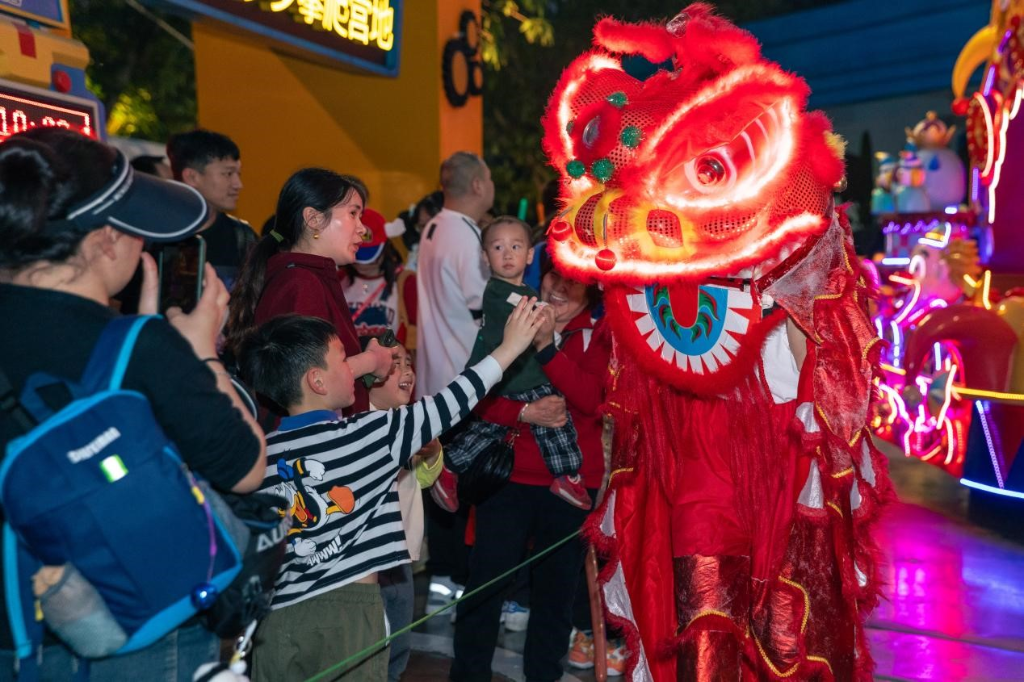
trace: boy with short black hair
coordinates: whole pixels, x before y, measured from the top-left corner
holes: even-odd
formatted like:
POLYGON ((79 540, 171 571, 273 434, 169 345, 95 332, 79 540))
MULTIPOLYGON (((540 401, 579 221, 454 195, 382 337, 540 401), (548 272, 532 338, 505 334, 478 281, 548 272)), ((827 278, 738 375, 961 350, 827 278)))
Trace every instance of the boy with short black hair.
MULTIPOLYGON (((289 410, 278 430, 267 437, 267 469, 261 489, 287 496, 293 520, 292 538, 276 586, 271 612, 258 629, 253 679, 271 681, 305 679, 386 637, 385 619, 376 572, 410 561, 398 505, 396 475, 414 453, 462 419, 501 377, 501 373, 530 344, 543 319, 532 299, 524 299, 509 318, 502 343, 488 356, 466 370, 438 394, 399 408, 338 418, 337 411, 354 402, 354 379, 334 327, 323 320, 292 315, 275 318, 252 332, 242 343, 238 357, 243 374, 254 388, 289 410)), ((346 680, 384 681, 387 676, 387 656, 373 655, 346 673, 346 680)))
MULTIPOLYGON (((502 330, 510 313, 521 299, 538 296, 537 292, 523 282, 524 272, 533 259, 534 251, 531 245, 531 228, 525 222, 510 216, 503 216, 494 220, 483 233, 483 248, 492 273, 483 294, 483 322, 469 361, 470 365, 482 358, 500 342, 502 330)), ((561 427, 530 426, 546 465, 555 479, 550 487, 553 494, 582 509, 590 509, 593 503, 577 472, 583 461, 576 430, 569 415, 561 427)), ((497 395, 526 403, 524 413, 531 402, 556 393, 531 348, 514 362, 495 389, 497 395)), ((448 451, 447 468, 456 473, 461 473, 496 440, 505 438, 509 432, 506 427, 477 419, 468 424, 464 432, 458 436, 448 451)), ((451 485, 443 474, 442 485, 451 485)))

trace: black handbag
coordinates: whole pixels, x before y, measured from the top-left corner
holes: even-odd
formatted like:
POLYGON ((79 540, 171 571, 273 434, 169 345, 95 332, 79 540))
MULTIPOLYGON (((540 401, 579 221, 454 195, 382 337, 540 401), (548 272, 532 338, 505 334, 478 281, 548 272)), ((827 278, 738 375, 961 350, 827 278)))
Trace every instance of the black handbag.
POLYGON ((491 444, 473 460, 468 469, 458 475, 458 495, 462 502, 471 505, 478 505, 493 495, 508 483, 513 469, 515 457, 514 450, 515 441, 519 434, 519 428, 514 428, 503 438, 491 444))
POLYGON ((215 510, 243 549, 242 564, 240 572, 204 614, 205 627, 222 638, 233 638, 241 635, 251 621, 263 619, 269 611, 276 579, 285 555, 287 535, 291 525, 291 516, 280 513, 287 508, 287 501, 275 494, 255 492, 247 495, 225 494, 211 496, 215 510))

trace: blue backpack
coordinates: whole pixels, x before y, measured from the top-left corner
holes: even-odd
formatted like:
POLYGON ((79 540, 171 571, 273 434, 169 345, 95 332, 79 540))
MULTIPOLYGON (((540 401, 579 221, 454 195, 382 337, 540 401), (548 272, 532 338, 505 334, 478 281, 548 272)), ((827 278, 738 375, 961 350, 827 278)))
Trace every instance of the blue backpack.
MULTIPOLYGON (((112 320, 104 329, 78 384, 40 373, 30 376, 18 402, 36 423, 33 429, 9 443, 0 471, 0 500, 5 518, 3 577, 7 608, 22 677, 34 677, 35 649, 42 643, 43 619, 81 656, 96 657, 128 653, 153 643, 211 605, 218 592, 226 590, 241 568, 241 551, 212 506, 222 503, 188 469, 158 423, 145 395, 121 387, 136 339, 149 317, 123 317, 112 320), (46 610, 47 592, 38 598, 33 593, 32 576, 43 566, 65 566, 65 573, 78 578, 78 586, 98 594, 104 622, 123 632, 116 637, 99 637, 100 627, 87 626, 84 647, 68 640, 46 610), (73 400, 55 412, 40 397, 40 388, 61 383, 73 400)), ((75 592, 62 606, 81 609, 88 600, 75 592)), ((80 635, 83 623, 97 622, 94 614, 78 622, 80 635)))

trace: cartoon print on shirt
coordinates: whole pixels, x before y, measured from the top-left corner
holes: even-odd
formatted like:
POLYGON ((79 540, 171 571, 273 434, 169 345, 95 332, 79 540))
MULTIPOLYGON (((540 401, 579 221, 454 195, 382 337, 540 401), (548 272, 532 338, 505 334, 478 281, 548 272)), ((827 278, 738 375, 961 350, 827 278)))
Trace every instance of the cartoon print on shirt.
MULTIPOLYGON (((299 458, 290 464, 284 460, 278 460, 277 469, 282 482, 274 487, 274 491, 292 500, 289 512, 293 520, 289 535, 300 534, 304 531, 317 530, 325 524, 329 515, 337 513, 349 514, 355 509, 355 499, 351 489, 346 486, 334 486, 325 494, 319 494, 304 482, 305 477, 317 481, 323 481, 325 470, 323 463, 315 459, 299 458)), ((316 543, 309 538, 295 537, 289 543, 297 556, 306 557, 313 555, 317 549, 316 543)))

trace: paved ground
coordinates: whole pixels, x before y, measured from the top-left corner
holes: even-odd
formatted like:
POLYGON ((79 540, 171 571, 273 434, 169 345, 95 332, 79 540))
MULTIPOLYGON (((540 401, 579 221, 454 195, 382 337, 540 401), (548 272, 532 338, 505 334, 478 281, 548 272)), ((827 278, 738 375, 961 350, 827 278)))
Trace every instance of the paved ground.
MULTIPOLYGON (((920 680, 989 682, 1024 679, 1024 548, 966 522, 967 490, 936 468, 896 455, 891 461, 891 472, 901 499, 882 523, 883 543, 889 555, 887 600, 876 610, 869 625, 872 649, 877 662, 876 680, 920 680)), ((434 653, 417 652, 403 682, 441 681, 447 678, 452 628, 447 618, 435 618, 415 634, 414 647, 434 653)), ((496 670, 495 680, 522 680, 520 655, 525 641, 525 633, 506 633, 500 639, 496 670)), ((594 676, 575 671, 564 680, 592 681, 594 676)), ((422 613, 422 597, 417 611, 422 613)))

